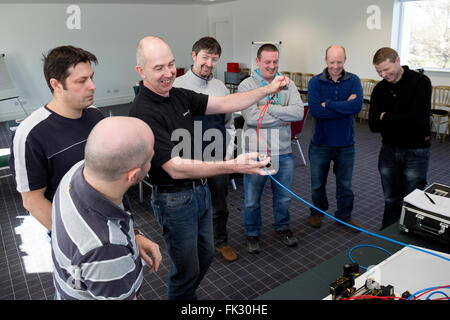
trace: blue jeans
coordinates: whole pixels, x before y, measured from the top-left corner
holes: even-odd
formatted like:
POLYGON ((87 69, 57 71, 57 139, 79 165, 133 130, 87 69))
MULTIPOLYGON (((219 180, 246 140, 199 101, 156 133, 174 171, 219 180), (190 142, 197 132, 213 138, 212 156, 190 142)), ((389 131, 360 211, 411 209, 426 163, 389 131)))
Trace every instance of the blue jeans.
POLYGON ((174 193, 164 193, 152 192, 151 204, 158 222, 162 228, 166 248, 171 259, 171 265, 168 284, 168 300, 178 299, 187 300, 196 299, 195 291, 206 273, 212 261, 214 253, 211 199, 209 187, 205 185, 174 193))
POLYGON ((382 229, 398 221, 400 217, 403 203, 403 198, 417 188, 423 190, 427 183, 426 178, 428 169, 430 153, 429 148, 409 149, 392 148, 383 144, 379 153, 378 168, 380 173, 384 196, 385 206, 382 224, 382 229))
MULTIPOLYGON (((261 198, 265 184, 269 176, 254 175, 244 174, 244 190, 245 194, 244 207, 244 222, 245 234, 248 236, 260 236, 262 224, 261 219, 261 198)), ((271 180, 271 184, 273 199, 274 229, 278 232, 289 226, 290 219, 289 208, 291 197, 289 193, 275 182, 271 180)), ((294 159, 292 153, 279 156, 279 162, 278 166, 275 163, 274 168, 278 167, 278 171, 273 177, 288 189, 290 189, 292 184, 294 173, 294 159)), ((271 160, 276 161, 276 159, 271 160)))
MULTIPOLYGON (((345 221, 350 220, 353 207, 354 197, 352 190, 352 177, 354 164, 355 152, 354 145, 340 147, 336 147, 324 145, 317 145, 311 142, 309 148, 309 156, 311 172, 311 180, 312 202, 318 208, 324 211, 328 210, 329 203, 326 193, 326 187, 331 161, 333 161, 333 169, 336 179, 336 191, 337 209, 334 216, 338 219, 345 221)), ((311 207, 311 215, 322 214, 311 207)))

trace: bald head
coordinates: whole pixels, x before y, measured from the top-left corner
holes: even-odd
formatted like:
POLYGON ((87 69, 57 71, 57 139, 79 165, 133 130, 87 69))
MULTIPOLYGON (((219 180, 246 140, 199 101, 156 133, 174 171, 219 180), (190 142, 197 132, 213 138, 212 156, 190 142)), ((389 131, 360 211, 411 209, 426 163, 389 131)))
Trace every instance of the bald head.
POLYGON ((327 59, 330 53, 330 56, 334 56, 339 55, 346 59, 346 52, 344 47, 343 46, 335 45, 331 45, 333 46, 329 46, 326 50, 326 54, 325 59, 327 59))
POLYGON ((162 50, 169 51, 171 54, 171 49, 165 41, 158 37, 154 36, 146 36, 139 41, 136 50, 136 55, 137 65, 144 67, 146 63, 147 57, 152 57, 152 53, 159 52, 162 50))
POLYGON ((325 61, 327 65, 327 69, 329 74, 334 81, 338 81, 337 80, 341 75, 344 69, 344 65, 346 60, 346 53, 344 47, 334 45, 327 48, 326 51, 325 61))
POLYGON ((131 117, 110 117, 102 120, 92 130, 88 138, 85 149, 85 167, 89 174, 95 176, 95 178, 106 181, 116 181, 125 173, 134 168, 140 168, 145 171, 144 176, 150 168, 149 164, 153 156, 154 136, 152 131, 146 123, 139 119, 131 117))
POLYGON ((137 46, 136 53, 137 63, 136 70, 143 80, 143 84, 149 89, 157 94, 165 97, 169 97, 169 92, 176 77, 176 70, 175 59, 169 46, 160 38, 153 36, 147 36, 140 40, 137 46))

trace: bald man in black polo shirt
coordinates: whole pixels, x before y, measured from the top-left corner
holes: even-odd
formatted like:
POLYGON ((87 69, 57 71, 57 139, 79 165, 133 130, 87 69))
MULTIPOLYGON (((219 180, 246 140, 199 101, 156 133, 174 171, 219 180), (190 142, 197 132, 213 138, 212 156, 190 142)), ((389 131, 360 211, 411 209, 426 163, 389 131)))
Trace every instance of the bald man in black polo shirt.
POLYGON ((130 116, 138 117, 149 124, 155 135, 155 156, 152 161, 150 177, 153 188, 152 197, 152 208, 162 228, 165 241, 172 263, 169 279, 168 299, 196 299, 195 291, 209 267, 214 253, 211 204, 210 191, 204 178, 221 174, 227 174, 235 172, 253 174, 266 174, 262 168, 267 164, 267 160, 258 162, 256 153, 239 155, 236 159, 228 161, 207 162, 195 157, 194 145, 201 147, 201 143, 194 143, 194 127, 193 116, 220 113, 230 113, 242 110, 274 92, 281 86, 287 86, 289 80, 278 76, 270 85, 247 92, 220 97, 209 96, 184 89, 172 87, 176 76, 175 60, 170 48, 162 39, 155 37, 146 37, 140 40, 137 49, 137 71, 143 80, 140 84, 139 92, 132 105, 130 116), (188 148, 184 148, 182 157, 174 151, 178 141, 172 141, 173 136, 180 132, 183 139, 175 138, 185 143, 184 139, 189 139, 188 148))

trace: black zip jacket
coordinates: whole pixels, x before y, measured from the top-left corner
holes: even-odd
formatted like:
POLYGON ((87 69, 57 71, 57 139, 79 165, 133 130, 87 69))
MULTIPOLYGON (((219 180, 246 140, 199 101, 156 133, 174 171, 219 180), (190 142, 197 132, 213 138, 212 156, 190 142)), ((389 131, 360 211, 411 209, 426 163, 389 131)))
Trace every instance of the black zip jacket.
POLYGON ((382 137, 382 143, 388 146, 397 148, 408 149, 425 148, 430 146, 430 114, 432 87, 430 79, 426 76, 410 69, 406 66, 403 66, 404 72, 401 79, 396 83, 391 83, 384 80, 380 81, 375 87, 371 95, 369 114, 369 126, 371 131, 381 133, 382 137), (380 120, 380 113, 385 112, 382 120, 380 120))

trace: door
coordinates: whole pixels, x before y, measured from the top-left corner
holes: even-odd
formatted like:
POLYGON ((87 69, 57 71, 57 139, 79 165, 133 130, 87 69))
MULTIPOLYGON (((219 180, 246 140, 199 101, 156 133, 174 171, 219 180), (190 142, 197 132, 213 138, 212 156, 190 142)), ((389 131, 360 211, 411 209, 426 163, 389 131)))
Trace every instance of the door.
POLYGON ((227 69, 227 62, 238 62, 233 60, 234 56, 233 22, 232 17, 224 17, 222 18, 214 18, 210 20, 210 35, 218 41, 221 46, 222 52, 221 56, 215 70, 214 75, 218 80, 224 81, 224 73, 227 69))

